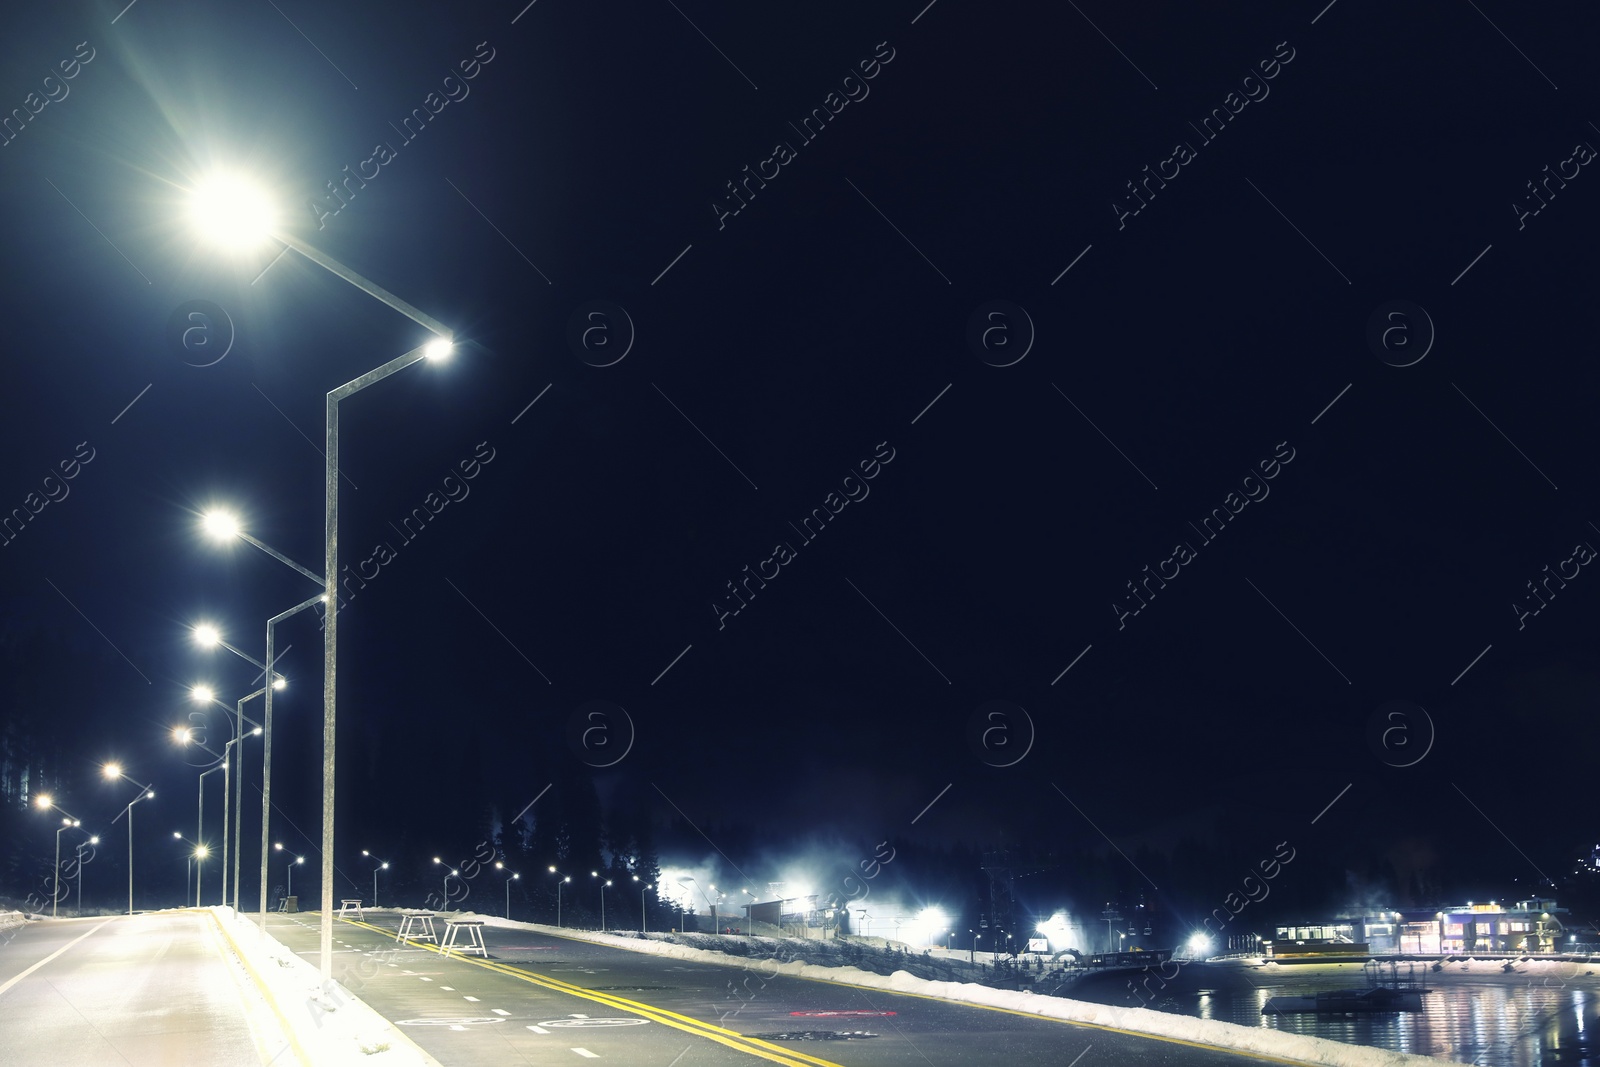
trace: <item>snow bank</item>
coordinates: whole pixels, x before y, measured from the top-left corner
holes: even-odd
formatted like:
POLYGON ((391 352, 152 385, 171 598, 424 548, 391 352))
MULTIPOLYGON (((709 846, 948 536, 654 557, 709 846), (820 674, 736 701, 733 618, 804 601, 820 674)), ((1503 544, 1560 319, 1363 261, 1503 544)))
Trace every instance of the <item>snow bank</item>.
POLYGON ((26 915, 20 912, 12 911, 0 911, 0 931, 6 931, 25 924, 28 920, 26 915))
POLYGON ((215 919, 226 941, 251 978, 258 1033, 269 1034, 269 1055, 280 1055, 286 1043, 302 1063, 331 1067, 440 1067, 437 1061, 337 981, 321 984, 319 968, 295 954, 250 920, 237 917, 230 908, 204 908, 215 919))
POLYGON ((657 941, 511 921, 491 915, 451 913, 452 917, 480 919, 487 925, 540 932, 653 955, 722 966, 740 967, 767 977, 777 974, 997 1008, 1127 1032, 1264 1055, 1320 1067, 1439 1067, 1436 1059, 1344 1043, 1266 1028, 1258 1028, 1140 1008, 1118 1007, 958 982, 928 981, 899 970, 887 977, 849 966, 832 967, 753 956, 743 957, 657 941))

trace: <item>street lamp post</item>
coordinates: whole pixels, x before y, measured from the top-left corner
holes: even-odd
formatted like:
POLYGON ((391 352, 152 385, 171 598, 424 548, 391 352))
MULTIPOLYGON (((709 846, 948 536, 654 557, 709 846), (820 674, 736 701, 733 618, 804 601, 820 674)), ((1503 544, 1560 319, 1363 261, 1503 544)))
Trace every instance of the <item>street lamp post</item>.
POLYGON ((973 931, 969 930, 973 935, 972 947, 969 951, 969 963, 975 963, 975 954, 976 942, 981 939, 982 935, 973 931))
MULTIPOLYGON (((198 777, 197 832, 197 840, 203 840, 203 780, 207 775, 221 771, 225 772, 227 767, 219 762, 219 765, 201 773, 198 777)), ((197 907, 200 903, 200 888, 197 883, 196 890, 197 907)), ((226 775, 224 781, 226 787, 226 775)))
MULTIPOLYGON (((266 921, 267 893, 268 843, 270 832, 271 755, 272 751, 273 694, 270 688, 264 698, 263 776, 262 805, 260 907, 259 918, 261 932, 265 935, 266 921)), ((319 594, 267 620, 266 628, 266 668, 270 677, 275 661, 275 624, 322 601, 323 594, 319 594)))
POLYGON ((81 897, 83 864, 82 853, 84 848, 98 845, 99 839, 97 835, 91 835, 88 841, 79 844, 76 848, 76 858, 77 868, 76 872, 77 892, 77 909, 81 916, 82 910, 81 897))
MULTIPOLYGON (((273 692, 281 686, 282 678, 272 669, 275 662, 275 628, 278 623, 323 601, 326 594, 320 593, 269 619, 266 625, 266 662, 258 665, 275 682, 264 695, 263 726, 263 766, 259 917, 260 930, 265 935, 267 906, 271 799, 271 772, 273 709, 273 692)), ((236 537, 260 549, 322 587, 324 579, 243 531, 237 518, 225 511, 214 510, 202 516, 202 526, 213 539, 225 541, 236 537)), ((251 662, 255 661, 230 645, 224 645, 219 636, 216 642, 251 662)), ((217 631, 212 627, 209 635, 196 628, 196 636, 203 641, 217 631)))
POLYGON ((374 889, 373 898, 373 906, 375 909, 378 905, 377 897, 378 887, 378 871, 389 868, 389 863, 373 855, 367 850, 363 850, 362 855, 371 859, 378 865, 373 868, 373 885, 374 889))
MULTIPOLYGON (((286 890, 286 896, 293 896, 292 889, 292 875, 294 866, 299 865, 303 865, 305 861, 303 855, 298 855, 290 859, 286 859, 286 879, 287 883, 286 890)), ((283 851, 283 847, 281 843, 274 843, 273 848, 277 851, 283 851)))
POLYGON ((102 767, 102 774, 108 779, 124 779, 140 787, 140 794, 127 804, 123 813, 113 819, 113 823, 126 814, 128 821, 128 863, 129 879, 128 888, 129 916, 133 916, 133 860, 132 815, 133 806, 141 800, 155 798, 154 791, 123 774, 120 765, 116 763, 108 763, 102 767))
MULTIPOLYGON (((191 852, 186 853, 186 883, 184 900, 187 905, 188 895, 189 891, 192 885, 193 865, 194 854, 191 852)), ((181 834, 175 831, 173 837, 181 840, 181 834)), ((199 906, 197 901, 195 906, 199 906)))
POLYGON ((279 229, 270 203, 260 191, 234 176, 218 175, 200 183, 193 191, 190 207, 193 222, 211 238, 237 245, 262 244, 267 238, 279 242, 433 332, 435 340, 393 360, 327 394, 325 487, 324 648, 324 739, 320 956, 320 973, 324 984, 332 979, 332 916, 335 847, 334 834, 338 572, 337 551, 338 487, 338 401, 424 357, 443 357, 452 349, 452 332, 438 321, 312 247, 279 229))
MULTIPOLYGON (((338 452, 338 402, 424 358, 437 359, 447 356, 453 347, 450 332, 429 318, 425 324, 438 335, 435 340, 409 351, 326 394, 325 513, 324 721, 323 725, 322 916, 320 935, 320 967, 324 983, 332 977, 332 913, 334 878, 332 859, 334 852, 337 634, 338 578, 338 548, 337 544, 339 485, 338 452)), ((330 261, 315 260, 353 283, 356 276, 340 270, 330 261)), ((310 256, 312 250, 294 244, 297 250, 310 256)))
MULTIPOLYGON (((642 882, 640 887, 641 901, 641 933, 647 933, 646 904, 646 894, 648 890, 656 887, 642 882)), ((635 875, 631 878, 636 882, 641 882, 640 876, 635 875)))
MULTIPOLYGON (((600 895, 602 926, 601 931, 603 934, 606 930, 605 909, 605 904, 604 889, 612 885, 611 880, 607 879, 601 882, 600 887, 600 895)), ((598 879, 598 873, 591 871, 591 877, 598 879)))
POLYGON ((511 881, 516 880, 520 878, 520 873, 509 871, 501 861, 496 861, 495 866, 496 870, 504 870, 508 874, 505 883, 505 917, 509 920, 509 891, 511 881))
MULTIPOLYGON (((238 774, 231 772, 231 749, 247 736, 258 736, 264 731, 262 725, 248 719, 243 712, 243 705, 249 700, 267 693, 273 688, 283 688, 284 679, 276 678, 271 684, 240 698, 234 708, 234 737, 224 746, 223 759, 225 782, 232 777, 232 790, 225 783, 222 867, 223 894, 222 905, 228 906, 228 853, 230 804, 233 811, 232 832, 234 847, 233 877, 234 881, 234 907, 237 912, 241 845, 240 837, 242 806, 243 761, 241 747, 238 774), (249 735, 244 734, 243 724, 248 721, 253 728, 249 735)), ((210 686, 198 685, 191 689, 191 696, 198 703, 212 702, 228 712, 228 705, 217 699, 210 686)))
MULTIPOLYGON (((264 695, 264 724, 254 724, 258 735, 270 730, 272 694, 287 685, 287 680, 272 669, 273 653, 272 629, 275 619, 268 622, 267 663, 262 663, 225 641, 217 627, 204 623, 194 627, 193 634, 202 648, 222 647, 255 666, 263 672, 264 687, 238 701, 235 711, 235 739, 239 737, 244 720, 243 704, 258 695, 264 695)), ((218 538, 236 536, 257 546, 315 581, 317 577, 245 533, 229 514, 213 511, 204 518, 208 529, 218 538)), ((242 844, 241 824, 242 815, 243 754, 241 749, 238 762, 239 770, 233 789, 234 815, 233 827, 234 851, 233 877, 234 891, 234 909, 238 912, 242 844)), ((264 816, 262 843, 263 858, 261 923, 264 931, 266 881, 265 858, 269 819, 264 816)), ((263 811, 267 811, 270 795, 270 754, 263 748, 263 811)), ((286 616, 317 602, 319 598, 314 598, 286 612, 286 616)), ((226 876, 226 856, 223 869, 226 876)))
MULTIPOLYGON (((193 846, 187 856, 189 862, 186 871, 192 868, 194 872, 194 884, 196 900, 196 907, 201 906, 199 898, 200 892, 199 872, 202 868, 204 859, 208 857, 209 853, 208 847, 197 842, 190 842, 175 830, 172 837, 193 846)), ((187 898, 187 883, 186 885, 186 900, 187 898)))
POLYGON ((55 833, 55 857, 52 878, 52 918, 57 918, 60 893, 60 835, 64 830, 80 826, 80 821, 55 805, 51 796, 47 794, 42 794, 36 798, 36 805, 43 810, 55 809, 63 814, 63 824, 55 833))
POLYGON ((570 876, 561 875, 553 865, 548 868, 550 873, 557 875, 558 905, 558 928, 562 928, 561 905, 561 893, 563 885, 571 882, 570 876))

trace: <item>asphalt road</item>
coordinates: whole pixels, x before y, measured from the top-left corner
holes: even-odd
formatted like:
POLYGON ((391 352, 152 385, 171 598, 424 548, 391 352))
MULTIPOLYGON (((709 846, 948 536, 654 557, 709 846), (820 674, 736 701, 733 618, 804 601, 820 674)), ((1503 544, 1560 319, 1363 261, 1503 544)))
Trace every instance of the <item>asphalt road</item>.
MULTIPOLYGON (((1255 1057, 996 1010, 784 976, 768 977, 755 966, 701 964, 643 954, 532 931, 483 927, 490 956, 485 964, 394 941, 399 916, 378 911, 363 923, 335 923, 335 975, 351 992, 402 1029, 446 1067, 492 1063, 563 1064, 598 1058, 635 1067, 691 1067, 747 1064, 759 1059, 802 1067, 923 1067, 1036 1062, 1057 1065, 1172 1065, 1176 1067, 1233 1067, 1264 1062, 1255 1057)), ((269 931, 308 961, 317 961, 317 915, 269 915, 269 931)))
POLYGON ((122 917, 38 921, 0 936, 0 1061, 8 1067, 117 1064, 138 1067, 161 1065, 260 1065, 267 1059, 258 1050, 233 965, 225 958, 211 917, 200 913, 173 912, 122 917))

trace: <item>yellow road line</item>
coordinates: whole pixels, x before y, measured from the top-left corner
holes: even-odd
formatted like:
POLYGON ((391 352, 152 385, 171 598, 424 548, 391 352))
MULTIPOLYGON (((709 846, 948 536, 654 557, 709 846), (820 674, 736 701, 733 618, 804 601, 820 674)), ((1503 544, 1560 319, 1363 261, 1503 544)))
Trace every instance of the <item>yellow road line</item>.
POLYGON ((250 964, 245 954, 240 948, 215 913, 207 909, 206 914, 210 916, 216 928, 227 941, 249 976, 256 984, 258 989, 278 1020, 280 1027, 296 1057, 303 1067, 313 1067, 313 1062, 299 1041, 294 1028, 284 1014, 265 982, 250 964))
MULTIPOLYGON (((834 1062, 791 1050, 655 1006, 574 985, 542 975, 489 961, 453 954, 447 957, 538 986, 641 1016, 699 1037, 715 1041, 735 1050, 790 1067, 844 1067, 834 1062)), ((346 918, 341 921, 393 938, 393 932, 364 922, 346 918)), ((422 948, 443 956, 442 950, 433 945, 404 942, 412 947, 422 948)))
MULTIPOLYGON (((787 975, 780 972, 775 977, 794 977, 800 980, 839 986, 844 988, 928 1000, 944 1005, 953 1005, 1004 1013, 1026 1018, 1091 1029, 1214 1052, 1223 1052, 1259 1061, 1296 1067, 1307 1067, 1307 1061, 1286 1059, 1258 1052, 1202 1043, 1186 1039, 1125 1029, 1107 1024, 1065 1019, 1007 1008, 902 991, 888 991, 825 979, 787 975)), ((788 1051, 759 1039, 751 1038, 656 1007, 640 1004, 619 997, 610 1005, 654 1018, 654 1013, 675 1017, 696 1027, 717 1031, 805 1062, 815 1067, 842 1067, 837 1064, 807 1054, 788 1051)), ((481 960, 457 956, 450 956, 536 984, 602 1003, 608 1003, 604 994, 570 985, 548 977, 481 960)), ((346 918, 344 921, 393 937, 392 931, 346 918)), ((578 938, 563 938, 585 944, 612 947, 578 938)), ((435 946, 408 942, 412 946, 440 952, 435 946)), ((660 1019, 670 1025, 693 1032, 689 1026, 660 1019)), ((705 965, 739 968, 739 963, 705 965)), ((756 1055, 764 1054, 754 1049, 741 1049, 756 1055)), ((721 1041, 711 1033, 700 1034, 721 1041)))

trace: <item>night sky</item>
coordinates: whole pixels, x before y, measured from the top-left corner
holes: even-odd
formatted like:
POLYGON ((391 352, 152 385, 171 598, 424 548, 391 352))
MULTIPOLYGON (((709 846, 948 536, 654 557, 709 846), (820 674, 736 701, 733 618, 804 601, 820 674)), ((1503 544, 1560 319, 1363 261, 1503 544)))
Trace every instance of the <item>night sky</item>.
MULTIPOLYGON (((659 828, 664 862, 696 863, 716 849, 763 882, 792 841, 838 842, 844 864, 877 841, 1168 853, 1186 838, 1265 859, 1285 840, 1324 870, 1422 872, 1448 900, 1558 883, 1595 838, 1596 610, 1594 288, 1595 14, 1494 4, 932 4, 478 3, 117 3, 42 7, 7 16, 0 109, 22 108, 0 150, 7 354, 0 368, 0 509, 13 517, 0 558, 1 718, 37 751, 62 805, 104 824, 133 794, 97 777, 106 758, 164 793, 137 813, 151 841, 192 825, 193 770, 168 737, 200 680, 233 702, 260 672, 188 637, 202 619, 259 660, 266 620, 318 588, 247 544, 217 547, 199 534, 200 512, 231 505, 254 537, 321 573, 324 394, 429 339, 417 324, 279 245, 233 256, 200 242, 185 218, 185 192, 217 166, 252 173, 280 199, 282 228, 449 326, 454 358, 413 366, 342 404, 340 557, 352 578, 339 619, 339 855, 462 853, 554 783, 593 782, 604 804, 640 809, 659 828)), ((274 800, 313 839, 320 819, 322 636, 310 611, 281 625, 274 800)))

